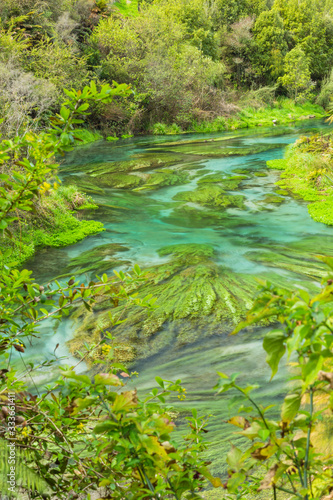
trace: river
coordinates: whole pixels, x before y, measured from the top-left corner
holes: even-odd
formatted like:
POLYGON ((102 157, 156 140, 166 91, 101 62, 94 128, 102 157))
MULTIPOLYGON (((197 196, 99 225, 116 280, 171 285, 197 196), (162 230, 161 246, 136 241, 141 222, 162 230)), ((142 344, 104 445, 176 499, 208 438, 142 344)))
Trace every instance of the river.
MULTIPOLYGON (((279 402, 285 388, 286 368, 270 383, 261 345, 262 330, 258 329, 230 337, 232 311, 240 312, 248 303, 255 290, 255 276, 293 287, 316 289, 323 270, 313 257, 316 252, 333 250, 333 228, 314 222, 308 215, 306 203, 291 196, 274 184, 279 180, 279 172, 265 168, 267 160, 281 158, 287 145, 294 142, 300 135, 328 129, 325 122, 307 122, 291 126, 239 131, 215 134, 132 138, 113 143, 102 141, 81 147, 68 154, 62 163, 60 174, 64 182, 76 183, 91 194, 99 208, 86 216, 103 222, 106 231, 66 248, 40 250, 27 264, 39 282, 47 282, 60 275, 75 271, 77 275, 84 270, 83 280, 102 270, 112 276, 112 268, 128 270, 136 262, 143 268, 167 269, 168 264, 179 258, 181 251, 195 248, 205 253, 204 257, 190 257, 190 262, 175 265, 171 279, 179 280, 179 297, 168 307, 161 305, 164 316, 156 328, 148 319, 149 336, 132 323, 129 330, 141 339, 133 369, 140 373, 133 383, 143 392, 152 388, 156 374, 170 380, 181 379, 188 392, 188 398, 184 402, 175 401, 181 424, 193 405, 202 413, 211 414, 208 438, 212 443, 208 456, 220 458, 211 465, 214 473, 223 471, 224 454, 230 444, 226 437, 231 435, 224 421, 234 412, 229 397, 215 397, 213 387, 217 380, 216 371, 241 372, 240 381, 260 384, 257 395, 261 402, 279 402), (206 285, 214 297, 209 305, 202 301, 206 285), (115 161, 124 176, 108 175, 115 161), (191 287, 187 287, 186 272, 191 280, 191 287), (179 308, 187 303, 188 313, 179 308), (132 167, 137 162, 142 164, 140 168, 132 167), (218 321, 213 318, 217 310, 219 315, 218 321), (95 251, 103 248, 99 258, 95 251), (108 248, 113 258, 108 260, 108 248)), ((77 326, 67 319, 58 328, 44 325, 41 336, 28 351, 34 362, 51 355, 56 344, 60 342, 59 355, 68 356, 67 342, 77 326)), ((158 278, 157 297, 159 292, 171 302, 164 280, 158 278)), ((45 369, 40 376, 40 385, 51 379, 51 372, 45 369)), ((177 290, 176 280, 172 285, 177 290)), ((72 362, 66 358, 61 362, 72 362)))

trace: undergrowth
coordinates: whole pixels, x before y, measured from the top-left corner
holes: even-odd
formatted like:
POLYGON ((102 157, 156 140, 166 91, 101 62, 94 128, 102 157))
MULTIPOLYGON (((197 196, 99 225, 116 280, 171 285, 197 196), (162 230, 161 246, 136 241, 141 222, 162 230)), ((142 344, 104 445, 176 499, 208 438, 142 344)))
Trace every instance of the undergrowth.
POLYGON ((293 145, 288 147, 285 154, 285 158, 280 160, 271 160, 267 162, 268 168, 283 170, 281 174, 281 179, 277 184, 303 200, 309 202, 308 207, 308 211, 311 217, 316 221, 329 225, 333 225, 333 168, 332 164, 333 152, 333 145, 329 136, 314 136, 311 138, 302 138, 293 145))
POLYGON ((78 218, 77 213, 80 210, 86 210, 96 208, 91 199, 78 191, 76 186, 60 186, 58 190, 52 191, 40 198, 36 204, 34 213, 21 213, 18 221, 15 225, 12 231, 12 239, 6 238, 1 243, 1 247, 12 248, 12 253, 10 259, 20 265, 34 254, 38 247, 59 247, 74 244, 89 235, 97 233, 103 230, 103 224, 99 222, 90 220, 85 220, 78 218))
POLYGON ((210 121, 193 121, 186 130, 182 130, 177 124, 168 125, 163 123, 156 123, 151 130, 154 135, 178 134, 185 132, 209 133, 244 128, 251 128, 261 126, 284 125, 299 120, 303 120, 311 118, 320 118, 325 116, 325 111, 321 106, 307 102, 303 104, 296 104, 290 99, 284 98, 277 100, 273 106, 264 106, 259 108, 253 107, 245 107, 232 117, 227 117, 219 116, 210 121))

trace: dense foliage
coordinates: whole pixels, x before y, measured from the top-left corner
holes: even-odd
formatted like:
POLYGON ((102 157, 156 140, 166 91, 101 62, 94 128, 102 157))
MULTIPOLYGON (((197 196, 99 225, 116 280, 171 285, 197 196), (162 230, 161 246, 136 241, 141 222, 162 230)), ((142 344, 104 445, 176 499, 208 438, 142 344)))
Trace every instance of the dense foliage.
MULTIPOLYGON (((50 367, 59 361, 55 349, 54 358, 37 366, 32 363, 26 364, 23 357, 28 343, 39 334, 40 324, 51 319, 59 320, 79 304, 90 310, 95 302, 107 298, 114 307, 120 302, 131 303, 150 309, 156 300, 149 296, 139 299, 134 288, 143 278, 139 267, 135 266, 132 275, 118 274, 109 281, 106 274, 87 284, 81 283, 73 277, 65 283, 53 282, 45 287, 36 283, 27 269, 19 270, 11 256, 11 251, 0 252, 0 355, 1 359, 0 404, 2 465, 0 492, 19 499, 25 492, 32 498, 78 498, 82 493, 88 498, 92 490, 97 490, 107 498, 154 498, 161 495, 170 495, 176 499, 189 491, 191 498, 196 498, 195 490, 201 487, 204 477, 213 480, 200 454, 204 447, 201 436, 207 421, 194 412, 190 422, 191 429, 183 445, 177 448, 168 441, 174 428, 171 412, 160 404, 172 392, 178 392, 181 398, 185 392, 178 379, 175 383, 156 378, 160 390, 156 388, 142 401, 138 401, 135 389, 119 392, 129 374, 125 367, 113 362, 112 335, 102 329, 99 342, 85 347, 76 365, 61 369, 59 378, 40 395, 34 380, 37 370, 50 367), (94 375, 81 374, 74 370, 88 358, 95 367, 94 375), (15 365, 15 352, 19 355, 25 369, 19 374, 15 365), (30 380, 35 394, 27 392, 30 380)), ((0 221, 2 233, 10 235, 12 226, 18 218, 18 212, 30 212, 39 196, 45 196, 56 173, 55 153, 69 151, 76 139, 75 125, 80 124, 91 102, 109 102, 118 96, 126 95, 130 89, 125 85, 103 86, 99 91, 92 81, 83 91, 65 91, 68 97, 57 116, 51 119, 51 127, 39 134, 30 132, 13 140, 3 140, 0 144, 0 160, 8 173, 1 174, 1 204, 0 221)), ((112 317, 110 311, 110 319, 114 326, 122 322, 122 317, 112 317)))
POLYGON ((0 94, 2 130, 8 137, 32 125, 43 126, 51 110, 56 110, 62 99, 64 86, 78 88, 92 78, 102 82, 130 83, 134 91, 121 103, 99 103, 94 105, 89 121, 91 126, 101 130, 106 137, 137 132, 158 130, 154 124, 174 125, 175 131, 193 129, 220 116, 226 117, 247 106, 272 105, 278 95, 287 95, 299 102, 314 95, 322 83, 326 84, 333 63, 333 5, 331 1, 311 0, 276 0, 270 3, 263 0, 245 0, 240 2, 232 0, 158 0, 146 2, 104 1, 99 0, 23 1, 3 0, 0 7, 0 94), (295 62, 299 68, 299 74, 295 74, 295 62))
MULTIPOLYGON (((150 294, 140 299, 135 290, 146 278, 137 265, 130 274, 116 273, 112 279, 104 275, 84 284, 73 276, 62 283, 37 284, 29 271, 17 267, 28 254, 23 250, 22 227, 30 215, 39 221, 43 210, 50 226, 62 219, 58 233, 66 226, 79 238, 85 236, 85 231, 63 212, 92 204, 73 187, 59 187, 56 156, 72 149, 81 138, 76 128, 86 120, 112 141, 116 135, 147 131, 178 131, 213 123, 217 130, 224 129, 228 116, 249 103, 255 108, 276 103, 276 96, 289 96, 296 104, 315 97, 320 88, 318 103, 327 106, 332 93, 333 33, 333 5, 331 0, 241 0, 161 0, 138 2, 95 0, 4 0, 0 6, 0 129, 4 138, 0 144, 0 227, 2 238, 0 258, 0 410, 1 491, 18 498, 89 498, 93 491, 105 499, 204 498, 202 491, 209 482, 226 498, 246 498, 268 490, 275 500, 281 493, 306 500, 332 498, 332 456, 323 449, 322 442, 330 437, 324 432, 332 405, 333 376, 331 369, 333 324, 331 316, 333 276, 329 275, 321 291, 313 298, 305 291, 290 292, 266 283, 248 317, 237 330, 268 320, 278 325, 264 336, 263 345, 274 378, 286 352, 292 362, 292 385, 280 409, 262 406, 255 398, 256 387, 237 385, 237 374, 218 373, 217 394, 235 390, 241 398, 238 414, 229 420, 250 443, 242 449, 233 446, 227 458, 229 476, 215 479, 210 473, 204 458, 207 418, 192 410, 188 433, 180 443, 173 440, 176 416, 166 397, 175 394, 182 400, 186 393, 179 380, 173 382, 156 377, 157 386, 143 399, 138 398, 127 368, 114 360, 112 333, 101 328, 98 342, 86 344, 78 355, 77 366, 64 366, 55 349, 53 358, 37 366, 24 360, 27 344, 40 334, 40 325, 53 319, 60 321, 79 305, 89 311, 108 300, 110 325, 116 326, 123 322, 123 316, 112 316, 112 309, 120 304, 140 306, 150 312, 156 301, 150 294), (40 369, 55 369, 55 380, 43 393, 34 380, 40 369), (15 451, 16 479, 8 482, 13 447, 15 451), (16 370, 18 359, 24 367, 23 373, 16 370), (82 374, 86 361, 92 370, 82 374), (20 250, 14 244, 18 233, 20 250)), ((288 158, 271 166, 281 165, 290 180, 290 189, 313 202, 309 210, 316 220, 331 221, 331 138, 315 137, 297 143, 298 164, 288 158)), ((39 232, 35 245, 68 244, 64 235, 39 232)), ((248 116, 243 110, 243 119, 261 125, 265 118, 261 110, 248 116)), ((90 233, 102 229, 97 223, 91 223, 90 233)), ((333 269, 332 258, 324 261, 333 269)))

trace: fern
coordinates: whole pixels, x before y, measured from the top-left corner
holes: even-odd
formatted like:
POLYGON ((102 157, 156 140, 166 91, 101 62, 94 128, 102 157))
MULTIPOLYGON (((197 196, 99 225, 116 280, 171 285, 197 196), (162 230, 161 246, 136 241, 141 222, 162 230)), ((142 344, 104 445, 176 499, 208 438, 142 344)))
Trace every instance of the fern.
POLYGON ((8 463, 10 458, 8 445, 8 441, 4 439, 0 439, 0 495, 4 494, 11 498, 22 498, 22 489, 28 492, 38 493, 44 496, 48 496, 50 489, 46 481, 26 465, 28 453, 16 447, 15 454, 15 462, 16 492, 14 493, 8 490, 7 476, 10 472, 10 464, 8 463))

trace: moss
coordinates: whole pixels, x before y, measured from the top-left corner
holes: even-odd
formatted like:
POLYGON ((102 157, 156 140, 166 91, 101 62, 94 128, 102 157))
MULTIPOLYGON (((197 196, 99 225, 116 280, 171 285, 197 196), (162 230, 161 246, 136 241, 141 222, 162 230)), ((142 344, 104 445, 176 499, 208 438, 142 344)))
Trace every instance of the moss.
POLYGON ((285 196, 289 195, 289 191, 288 191, 284 189, 278 189, 274 192, 276 192, 276 194, 280 195, 285 196))
POLYGON ((217 207, 222 208, 233 207, 244 208, 244 201, 245 197, 242 195, 227 195, 222 187, 216 184, 210 184, 199 187, 197 190, 190 192, 184 192, 178 193, 174 196, 174 200, 190 202, 199 204, 205 206, 217 207))
POLYGON ((135 175, 130 175, 122 173, 111 173, 105 174, 93 178, 92 180, 93 184, 95 182, 99 185, 104 187, 123 188, 133 188, 137 187, 144 182, 143 179, 135 175))
POLYGON ((280 204, 284 202, 286 200, 281 196, 280 196, 273 194, 268 194, 270 195, 266 195, 264 199, 263 198, 262 203, 269 204, 280 204))
POLYGON ((79 199, 77 188, 67 186, 66 188, 51 192, 40 199, 35 207, 36 213, 21 214, 20 223, 13 226, 13 238, 4 238, 1 242, 1 248, 12 248, 12 253, 10 260, 20 265, 27 259, 33 255, 38 247, 59 247, 71 245, 83 239, 88 235, 95 234, 104 230, 104 225, 100 222, 89 220, 82 220, 76 217, 76 211, 72 209, 78 204, 78 208, 88 204, 89 200, 79 193, 79 199), (69 197, 72 192, 73 197, 69 197))
POLYGON ((255 171, 254 176, 259 177, 267 177, 268 174, 264 172, 256 172, 255 171))
POLYGON ((308 205, 308 211, 310 215, 315 221, 323 223, 329 225, 333 225, 333 198, 332 196, 325 199, 312 203, 308 205))
POLYGON ((53 232, 46 232, 42 229, 37 229, 34 233, 34 242, 36 246, 47 246, 58 247, 71 245, 83 239, 88 235, 95 234, 104 230, 103 224, 97 221, 78 220, 74 217, 70 220, 68 216, 65 225, 63 225, 64 220, 56 226, 53 232))
POLYGON ((268 160, 266 163, 267 167, 271 169, 279 170, 283 170, 287 167, 287 163, 286 160, 282 159, 275 159, 273 160, 268 160))
POLYGON ((182 184, 186 184, 189 179, 189 173, 182 171, 177 171, 169 169, 164 169, 164 170, 153 173, 147 176, 146 181, 145 179, 145 184, 135 190, 138 191, 149 189, 155 189, 160 188, 165 186, 169 186, 182 184))
POLYGON ((275 183, 282 188, 282 194, 289 193, 308 202, 314 202, 308 204, 308 211, 310 216, 316 221, 329 225, 333 225, 333 184, 331 178, 331 169, 330 162, 327 156, 327 141, 323 141, 321 137, 316 140, 316 138, 307 140, 301 139, 287 149, 284 160, 272 160, 268 166, 272 168, 283 165, 283 172, 281 175, 281 180, 275 183), (309 152, 306 148, 310 145, 313 149, 315 146, 318 150, 309 152), (289 188, 287 191, 283 188, 289 188))

